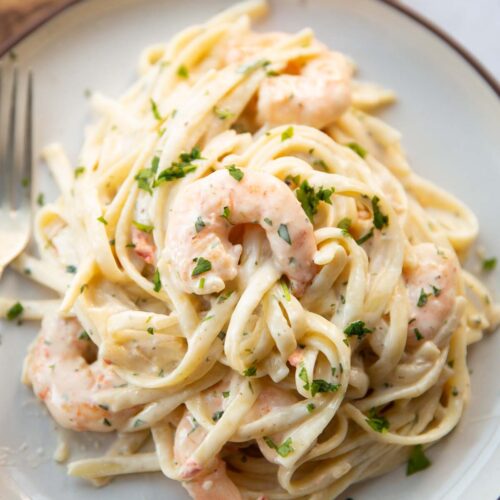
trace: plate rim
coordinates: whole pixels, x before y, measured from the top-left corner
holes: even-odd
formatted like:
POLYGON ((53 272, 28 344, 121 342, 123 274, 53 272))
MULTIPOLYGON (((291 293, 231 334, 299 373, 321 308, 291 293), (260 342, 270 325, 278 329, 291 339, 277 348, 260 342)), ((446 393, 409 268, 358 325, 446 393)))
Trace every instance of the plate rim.
MULTIPOLYGON (((411 7, 401 3, 397 0, 376 0, 380 3, 390 8, 423 27, 429 33, 442 41, 456 53, 470 66, 495 93, 497 97, 500 97, 500 83, 489 69, 473 54, 444 29, 411 7)), ((83 2, 83 0, 66 0, 65 2, 50 11, 44 16, 37 19, 23 30, 7 42, 0 43, 0 59, 10 52, 23 40, 33 34, 40 28, 67 10, 74 6, 83 2)))

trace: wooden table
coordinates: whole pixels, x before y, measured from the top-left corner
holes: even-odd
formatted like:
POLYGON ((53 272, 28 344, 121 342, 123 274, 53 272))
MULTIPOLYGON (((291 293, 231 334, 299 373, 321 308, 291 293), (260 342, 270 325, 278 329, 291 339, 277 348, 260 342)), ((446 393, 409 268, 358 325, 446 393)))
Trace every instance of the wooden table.
POLYGON ((11 43, 19 38, 25 33, 40 23, 45 19, 76 0, 0 0, 0 54, 2 54, 11 43))

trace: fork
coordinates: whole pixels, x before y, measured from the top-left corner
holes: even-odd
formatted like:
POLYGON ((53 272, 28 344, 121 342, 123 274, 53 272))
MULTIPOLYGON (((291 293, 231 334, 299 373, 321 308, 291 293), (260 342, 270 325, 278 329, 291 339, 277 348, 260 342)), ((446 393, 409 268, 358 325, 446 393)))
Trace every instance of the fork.
POLYGON ((5 81, 3 68, 0 67, 0 278, 4 269, 26 246, 30 235, 32 185, 33 171, 32 149, 33 135, 32 131, 33 107, 33 78, 31 72, 28 74, 24 107, 24 125, 21 121, 18 99, 19 89, 17 67, 13 72, 10 93, 10 100, 6 104, 5 112, 2 102, 2 95, 5 81))

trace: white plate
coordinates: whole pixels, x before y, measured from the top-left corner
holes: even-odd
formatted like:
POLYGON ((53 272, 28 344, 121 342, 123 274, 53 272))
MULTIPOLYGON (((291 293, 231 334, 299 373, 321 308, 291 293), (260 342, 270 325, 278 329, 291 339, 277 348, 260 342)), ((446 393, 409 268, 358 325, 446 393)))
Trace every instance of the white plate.
MULTIPOLYGON (((476 71, 448 45, 414 20, 383 3, 370 0, 319 0, 315 1, 275 0, 272 15, 258 27, 292 31, 311 25, 320 40, 352 56, 359 64, 363 78, 394 88, 401 102, 384 114, 387 121, 403 132, 405 146, 415 170, 457 195, 473 208, 482 224, 481 242, 492 255, 500 250, 499 216, 500 156, 500 105, 494 91, 476 71)), ((166 39, 185 26, 205 19, 229 3, 225 0, 109 0, 105 2, 91 0, 72 7, 38 30, 16 48, 20 68, 32 67, 36 77, 36 152, 49 141, 61 141, 74 160, 80 147, 84 125, 89 119, 84 91, 88 87, 116 96, 133 81, 138 54, 143 47, 153 42, 166 39)), ((25 498, 59 500, 188 498, 180 486, 158 474, 141 475, 119 478, 106 488, 97 490, 80 480, 66 477, 65 468, 50 460, 56 441, 54 425, 30 391, 18 381, 27 344, 35 335, 38 324, 27 324, 20 327, 4 323, 0 327, 0 498, 7 500, 25 498)), ((361 499, 493 499, 499 494, 500 450, 500 408, 498 374, 499 335, 494 335, 473 347, 469 357, 472 370, 472 401, 459 427, 446 439, 430 451, 433 467, 407 479, 403 469, 356 487, 340 496, 361 499)), ((1 283, 0 294, 22 298, 40 296, 44 291, 8 272, 1 283)), ((72 458, 95 453, 96 436, 79 435, 74 438, 72 458)), ((49 199, 56 194, 44 168, 39 166, 39 187, 49 199)), ((498 275, 490 276, 491 286, 498 275)))

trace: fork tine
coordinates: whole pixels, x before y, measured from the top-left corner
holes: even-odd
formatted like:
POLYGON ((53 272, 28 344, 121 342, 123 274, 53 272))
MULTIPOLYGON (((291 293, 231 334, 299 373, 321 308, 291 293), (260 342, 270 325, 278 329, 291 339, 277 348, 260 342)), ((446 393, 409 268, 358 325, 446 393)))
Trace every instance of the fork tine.
POLYGON ((26 94, 25 125, 24 123, 24 147, 21 172, 21 178, 23 183, 27 183, 23 190, 25 195, 21 197, 21 204, 23 200, 30 202, 33 182, 33 160, 32 156, 33 138, 32 130, 33 106, 33 78, 31 70, 28 75, 28 80, 26 94))
POLYGON ((16 115, 17 87, 18 75, 17 68, 15 68, 11 88, 11 96, 9 109, 8 130, 8 135, 6 153, 6 186, 10 186, 7 196, 10 201, 11 208, 13 208, 14 196, 14 192, 15 190, 13 185, 14 179, 15 145, 16 115))

